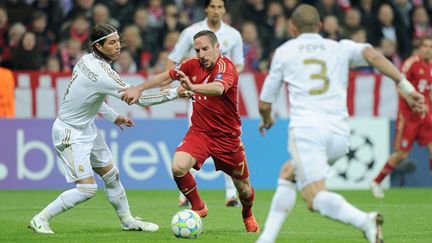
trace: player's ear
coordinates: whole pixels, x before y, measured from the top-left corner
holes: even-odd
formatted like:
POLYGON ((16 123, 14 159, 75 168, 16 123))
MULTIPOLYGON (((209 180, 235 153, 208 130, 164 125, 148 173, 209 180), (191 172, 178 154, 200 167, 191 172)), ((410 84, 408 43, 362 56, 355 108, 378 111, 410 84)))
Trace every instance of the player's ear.
POLYGON ((101 51, 102 45, 101 45, 98 43, 96 43, 95 46, 98 51, 101 51))

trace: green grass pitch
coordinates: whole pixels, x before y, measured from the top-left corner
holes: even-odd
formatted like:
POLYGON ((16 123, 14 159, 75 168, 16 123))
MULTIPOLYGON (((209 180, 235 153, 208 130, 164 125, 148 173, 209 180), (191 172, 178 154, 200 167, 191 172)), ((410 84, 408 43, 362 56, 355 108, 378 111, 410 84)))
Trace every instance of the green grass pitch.
MULTIPOLYGON (((170 230, 170 218, 179 210, 177 206, 177 192, 173 190, 131 190, 127 192, 133 215, 159 224, 161 228, 158 233, 125 232, 120 229, 119 222, 110 204, 105 200, 104 193, 101 189, 95 198, 51 220, 51 226, 55 235, 41 235, 32 232, 27 226, 32 216, 58 195, 61 191, 41 190, 5 191, 0 191, 0 241, 5 242, 168 242, 191 241, 174 238, 170 230)), ((372 197, 369 191, 339 191, 350 202, 364 210, 378 210, 384 214, 384 232, 385 242, 432 242, 432 190, 428 188, 420 189, 392 189, 387 191, 385 199, 379 200, 372 197)), ((307 210, 305 204, 298 195, 296 205, 293 212, 288 218, 283 227, 277 241, 298 243, 307 242, 328 243, 366 242, 361 232, 351 227, 322 217, 316 213, 312 213, 307 210)), ((204 232, 195 242, 233 242, 237 243, 254 242, 258 236, 246 233, 240 216, 241 208, 228 208, 224 206, 224 191, 202 190, 201 194, 209 209, 209 215, 203 220, 204 232)), ((265 223, 273 192, 269 190, 257 190, 254 212, 261 226, 265 223)))

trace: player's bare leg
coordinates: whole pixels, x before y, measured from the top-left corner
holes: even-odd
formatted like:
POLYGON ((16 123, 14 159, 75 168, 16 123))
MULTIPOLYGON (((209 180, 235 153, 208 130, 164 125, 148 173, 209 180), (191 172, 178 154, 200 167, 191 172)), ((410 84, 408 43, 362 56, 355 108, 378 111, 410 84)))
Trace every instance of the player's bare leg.
POLYGON ((257 242, 258 243, 275 242, 277 236, 286 218, 291 212, 295 204, 297 195, 295 182, 294 179, 294 167, 292 163, 288 161, 282 165, 281 171, 279 176, 277 188, 272 200, 270 211, 267 217, 265 224, 264 229, 257 242))
POLYGON ((172 171, 174 179, 179 189, 185 196, 191 204, 192 209, 200 215, 200 217, 204 217, 208 214, 208 209, 200 197, 197 188, 196 182, 193 176, 191 175, 190 170, 196 163, 196 160, 188 153, 179 151, 174 154, 172 166, 172 171))
POLYGON ((249 177, 248 177, 244 179, 239 179, 232 177, 234 184, 235 185, 239 195, 240 201, 242 205, 242 216, 246 229, 247 232, 259 232, 260 228, 252 212, 252 208, 254 199, 254 190, 251 185, 249 177))
POLYGON ((93 176, 86 178, 76 181, 76 188, 71 189, 64 192, 59 195, 57 199, 56 199, 48 205, 39 213, 33 217, 29 224, 29 228, 33 229, 36 233, 50 234, 54 233, 51 229, 49 224, 49 220, 54 217, 62 213, 91 198, 96 194, 97 190, 97 185, 93 176))
POLYGON ((92 168, 98 174, 99 174, 104 182, 106 196, 108 200, 114 208, 118 217, 120 220, 122 229, 126 231, 137 231, 154 232, 158 230, 159 226, 153 223, 144 221, 138 217, 133 217, 131 214, 127 197, 123 186, 119 178, 119 172, 117 167, 112 164, 104 167, 98 168, 92 168))
POLYGON ((409 153, 406 151, 400 150, 396 150, 393 154, 392 153, 384 166, 379 173, 371 183, 371 187, 372 193, 376 198, 384 198, 384 191, 380 185, 383 179, 394 170, 394 169, 402 160, 407 158, 409 153))

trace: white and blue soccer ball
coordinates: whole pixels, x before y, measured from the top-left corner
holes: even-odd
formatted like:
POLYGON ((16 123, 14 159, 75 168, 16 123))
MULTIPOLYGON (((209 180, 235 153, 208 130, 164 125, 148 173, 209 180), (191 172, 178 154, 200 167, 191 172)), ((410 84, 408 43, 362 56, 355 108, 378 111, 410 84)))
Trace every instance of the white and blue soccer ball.
POLYGON ((191 210, 187 209, 178 212, 174 215, 171 221, 171 229, 173 234, 178 238, 187 238, 191 239, 196 238, 202 233, 202 222, 200 216, 195 212, 191 210))

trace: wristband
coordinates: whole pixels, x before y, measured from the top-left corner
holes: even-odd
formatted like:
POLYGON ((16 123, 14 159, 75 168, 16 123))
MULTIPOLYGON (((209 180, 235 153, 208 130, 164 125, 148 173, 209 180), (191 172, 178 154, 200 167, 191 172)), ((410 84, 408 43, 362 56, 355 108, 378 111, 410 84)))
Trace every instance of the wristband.
POLYGON ((398 84, 398 86, 403 94, 403 95, 408 96, 415 91, 415 90, 414 86, 406 79, 404 77, 398 84))

